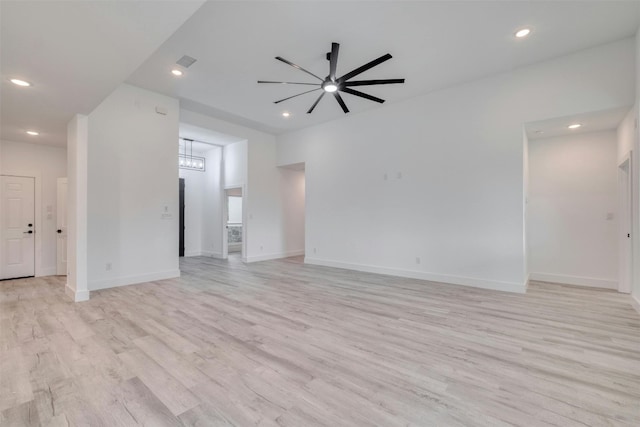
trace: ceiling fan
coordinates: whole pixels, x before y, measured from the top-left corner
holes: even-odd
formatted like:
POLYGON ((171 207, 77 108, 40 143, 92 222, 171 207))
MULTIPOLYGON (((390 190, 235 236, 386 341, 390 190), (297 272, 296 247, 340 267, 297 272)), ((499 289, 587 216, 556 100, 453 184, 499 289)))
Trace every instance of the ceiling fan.
POLYGON ((326 93, 332 93, 344 112, 348 114, 349 110, 339 92, 343 92, 383 104, 385 100, 379 98, 351 88, 351 87, 376 85, 404 83, 405 79, 358 80, 354 81, 350 79, 392 58, 388 53, 340 77, 336 77, 336 70, 340 44, 333 42, 331 52, 327 52, 327 59, 330 63, 329 71, 329 75, 324 79, 297 65, 281 57, 274 58, 310 75, 319 80, 321 83, 288 82, 268 81, 258 81, 258 83, 268 83, 318 86, 317 88, 273 102, 276 104, 311 92, 323 90, 322 92, 306 113, 311 114, 315 108, 326 93))

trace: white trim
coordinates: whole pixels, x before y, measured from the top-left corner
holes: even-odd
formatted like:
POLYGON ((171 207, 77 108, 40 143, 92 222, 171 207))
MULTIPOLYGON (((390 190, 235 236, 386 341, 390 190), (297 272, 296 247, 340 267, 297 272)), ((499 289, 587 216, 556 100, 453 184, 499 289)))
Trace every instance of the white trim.
POLYGON ((202 254, 200 255, 219 259, 224 259, 223 254, 220 252, 206 251, 202 251, 202 254))
POLYGON ((450 284, 517 293, 525 293, 527 288, 526 283, 521 283, 497 281, 467 277, 446 275, 420 271, 399 269, 393 268, 335 261, 316 258, 305 257, 305 263, 309 264, 360 271, 409 278, 429 281, 450 284))
POLYGON ((305 251, 303 250, 298 250, 262 255, 243 258, 243 261, 248 263, 255 262, 286 258, 296 256, 304 255, 305 251))
POLYGON ((77 302, 88 301, 89 299, 89 291, 76 291, 67 284, 65 286, 65 293, 72 301, 77 302))
POLYGON ((618 281, 614 279, 595 278, 556 274, 544 273, 530 273, 530 280, 537 281, 541 281, 562 284, 566 284, 590 287, 604 288, 618 290, 618 281))
POLYGON ((634 309, 640 314, 640 298, 639 300, 637 296, 631 295, 631 303, 634 309))
POLYGON ((124 277, 94 281, 90 281, 88 288, 91 291, 142 283, 160 280, 176 278, 180 277, 180 270, 169 270, 165 271, 140 275, 124 277))

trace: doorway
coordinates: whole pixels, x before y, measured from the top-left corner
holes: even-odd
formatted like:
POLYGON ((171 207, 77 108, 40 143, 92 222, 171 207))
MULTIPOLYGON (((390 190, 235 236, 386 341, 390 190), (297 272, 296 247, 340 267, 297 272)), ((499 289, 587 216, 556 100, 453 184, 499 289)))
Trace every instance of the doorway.
POLYGON ((619 225, 619 242, 620 246, 619 253, 619 292, 627 293, 631 293, 632 273, 633 247, 632 222, 632 209, 633 203, 632 194, 632 172, 631 151, 618 166, 619 211, 620 212, 619 225))
POLYGON ((185 257, 185 178, 179 178, 179 257, 185 257))
POLYGON ((35 181, 34 177, 6 176, 2 175, 0 181, 0 280, 35 276, 35 181))
POLYGON ((241 187, 225 188, 223 219, 224 217, 223 240, 223 257, 228 258, 229 254, 240 254, 244 259, 244 251, 245 237, 243 207, 243 191, 241 187))

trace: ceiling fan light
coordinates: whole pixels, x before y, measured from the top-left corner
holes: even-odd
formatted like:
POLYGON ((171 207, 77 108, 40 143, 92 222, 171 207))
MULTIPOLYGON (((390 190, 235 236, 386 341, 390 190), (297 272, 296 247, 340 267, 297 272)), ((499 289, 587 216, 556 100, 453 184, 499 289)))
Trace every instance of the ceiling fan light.
POLYGON ((325 85, 324 84, 323 89, 327 92, 332 93, 337 91, 338 90, 338 86, 336 84, 330 83, 325 85))

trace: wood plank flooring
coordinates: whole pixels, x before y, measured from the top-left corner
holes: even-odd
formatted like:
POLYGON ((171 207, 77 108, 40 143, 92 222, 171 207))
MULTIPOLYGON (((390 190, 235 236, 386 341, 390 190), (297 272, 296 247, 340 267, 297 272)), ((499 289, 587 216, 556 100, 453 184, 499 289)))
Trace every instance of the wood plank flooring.
POLYGON ((94 292, 87 303, 69 303, 63 293, 64 278, 53 277, 0 282, 0 426, 257 426, 640 426, 640 317, 631 307, 628 296, 609 291, 540 283, 531 284, 526 296, 306 265, 296 258, 245 265, 235 259, 188 258, 181 261, 182 278, 94 292))

